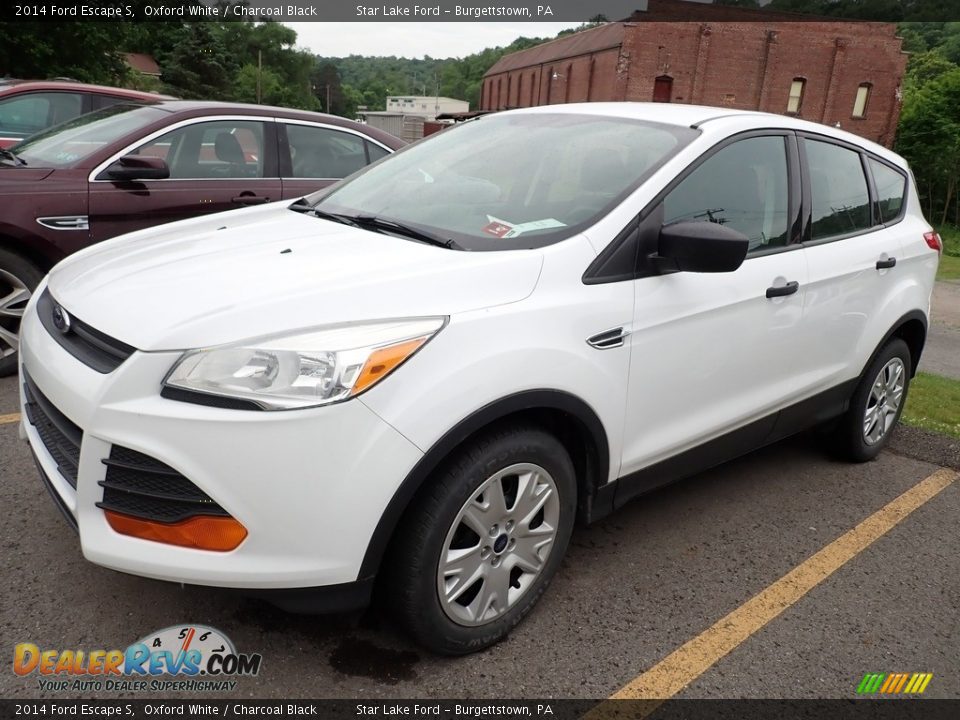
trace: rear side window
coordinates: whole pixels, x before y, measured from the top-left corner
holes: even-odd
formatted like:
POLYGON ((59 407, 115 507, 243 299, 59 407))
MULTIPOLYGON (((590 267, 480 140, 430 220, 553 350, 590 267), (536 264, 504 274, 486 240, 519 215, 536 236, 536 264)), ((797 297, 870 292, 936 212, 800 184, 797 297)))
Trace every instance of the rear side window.
POLYGON ((370 162, 373 163, 389 154, 389 151, 382 147, 371 142, 367 141, 366 144, 370 162))
POLYGON ((870 159, 870 166, 877 192, 878 206, 882 222, 888 222, 897 218, 902 210, 906 186, 906 179, 903 174, 880 162, 870 159))
POLYGON ((707 159, 676 187, 664 200, 664 224, 685 221, 706 221, 725 225, 746 235, 750 241, 749 250, 755 252, 788 244, 788 175, 785 138, 781 136, 746 138, 723 148, 707 159))
POLYGON ((321 127, 287 124, 286 129, 291 156, 292 178, 325 178, 339 179, 347 176, 367 165, 367 160, 364 139, 357 135, 321 127))
POLYGON ((859 153, 833 144, 806 139, 805 145, 810 177, 812 214, 812 239, 816 240, 858 232, 871 228, 869 191, 859 153))

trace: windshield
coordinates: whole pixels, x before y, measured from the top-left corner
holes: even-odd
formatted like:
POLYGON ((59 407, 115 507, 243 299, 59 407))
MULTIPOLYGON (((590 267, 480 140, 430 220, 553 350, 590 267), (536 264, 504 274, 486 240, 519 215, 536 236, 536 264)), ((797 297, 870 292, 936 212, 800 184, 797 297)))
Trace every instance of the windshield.
POLYGON ((318 210, 353 217, 364 216, 381 218, 417 227, 471 250, 496 250, 541 247, 570 236, 593 223, 621 201, 672 154, 698 134, 692 129, 621 118, 567 113, 507 113, 485 117, 445 131, 409 147, 336 186, 308 197, 318 210))
POLYGON ((106 145, 141 127, 145 127, 168 113, 150 106, 118 104, 73 119, 32 136, 10 149, 30 167, 57 168, 70 167, 92 155, 106 145))

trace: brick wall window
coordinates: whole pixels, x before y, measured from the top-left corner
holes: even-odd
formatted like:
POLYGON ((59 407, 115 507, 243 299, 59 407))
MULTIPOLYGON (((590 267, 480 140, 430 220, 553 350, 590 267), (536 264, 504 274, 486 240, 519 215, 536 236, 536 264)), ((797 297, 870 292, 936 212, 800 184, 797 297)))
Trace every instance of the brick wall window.
POLYGON ((853 108, 852 117, 857 118, 865 118, 867 106, 871 89, 870 83, 862 83, 858 87, 853 108))
POLYGON ((798 77, 793 79, 791 84, 788 98, 787 109, 787 114, 799 114, 802 103, 803 96, 805 88, 806 80, 798 77))

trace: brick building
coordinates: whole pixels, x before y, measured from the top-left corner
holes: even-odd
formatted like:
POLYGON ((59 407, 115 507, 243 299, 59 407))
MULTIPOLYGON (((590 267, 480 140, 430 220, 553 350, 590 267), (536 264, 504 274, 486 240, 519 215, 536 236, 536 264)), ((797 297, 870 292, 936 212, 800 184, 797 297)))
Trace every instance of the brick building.
POLYGON ((795 15, 715 5, 696 5, 678 0, 648 0, 646 12, 636 12, 628 21, 611 23, 505 56, 485 74, 480 98, 482 111, 583 101, 662 101, 730 107, 796 115, 808 120, 835 125, 888 146, 893 142, 900 109, 900 87, 907 61, 893 23, 801 20, 795 15))

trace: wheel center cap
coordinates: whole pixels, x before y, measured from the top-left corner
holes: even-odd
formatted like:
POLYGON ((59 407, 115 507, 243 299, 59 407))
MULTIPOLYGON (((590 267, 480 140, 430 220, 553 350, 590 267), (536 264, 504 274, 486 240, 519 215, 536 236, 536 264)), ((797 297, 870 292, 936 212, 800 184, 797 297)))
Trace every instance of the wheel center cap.
POLYGON ((501 534, 495 541, 493 547, 494 552, 498 554, 502 553, 506 547, 508 543, 508 539, 506 534, 501 534))

